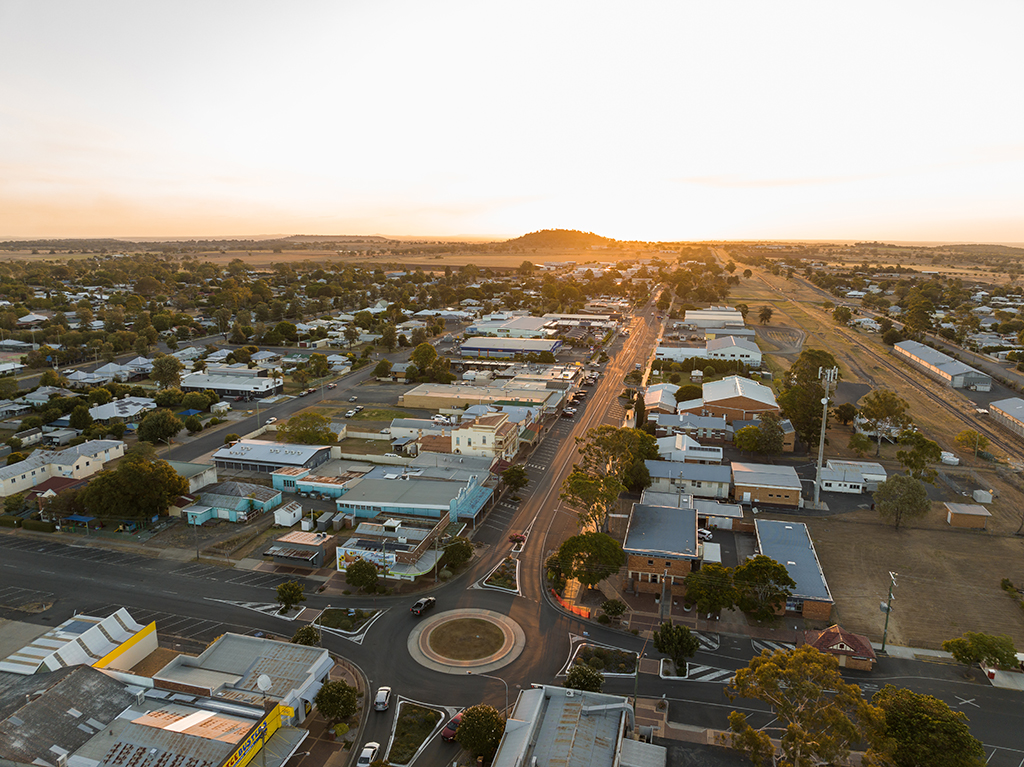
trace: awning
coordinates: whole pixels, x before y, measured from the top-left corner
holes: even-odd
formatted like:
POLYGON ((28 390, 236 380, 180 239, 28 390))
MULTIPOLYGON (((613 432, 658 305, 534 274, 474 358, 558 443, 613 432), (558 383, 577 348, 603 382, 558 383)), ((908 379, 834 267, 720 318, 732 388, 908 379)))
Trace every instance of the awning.
POLYGON ((95 520, 96 518, 92 516, 81 515, 79 514, 74 514, 63 519, 69 522, 88 523, 95 520))

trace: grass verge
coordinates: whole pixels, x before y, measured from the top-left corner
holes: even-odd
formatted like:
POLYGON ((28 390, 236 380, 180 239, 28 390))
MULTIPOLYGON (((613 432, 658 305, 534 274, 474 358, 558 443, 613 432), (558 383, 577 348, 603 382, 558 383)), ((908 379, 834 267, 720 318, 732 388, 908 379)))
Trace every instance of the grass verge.
POLYGON ((392 764, 406 764, 411 760, 425 740, 433 731, 441 719, 441 713, 437 711, 413 704, 403 703, 397 720, 394 738, 387 756, 388 761, 392 764))

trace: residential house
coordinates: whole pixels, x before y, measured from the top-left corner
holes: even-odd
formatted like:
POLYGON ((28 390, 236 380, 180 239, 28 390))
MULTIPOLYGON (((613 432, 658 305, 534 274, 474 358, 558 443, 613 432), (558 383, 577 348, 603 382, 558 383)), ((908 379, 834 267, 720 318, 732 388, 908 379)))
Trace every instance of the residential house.
POLYGON ((145 397, 133 397, 127 396, 119 400, 113 400, 105 404, 91 407, 89 413, 95 423, 109 424, 118 421, 125 423, 135 423, 142 420, 149 412, 156 409, 156 404, 153 399, 145 397))
POLYGON ((100 471, 107 463, 123 456, 126 444, 118 440, 93 440, 56 452, 36 450, 23 461, 0 468, 0 497, 6 497, 29 489, 47 479, 54 477, 64 477, 78 479, 90 477, 100 471))
POLYGON ((850 632, 835 624, 824 630, 809 630, 804 632, 804 643, 826 654, 831 655, 837 659, 840 667, 863 671, 871 671, 877 659, 875 652, 868 637, 850 632))

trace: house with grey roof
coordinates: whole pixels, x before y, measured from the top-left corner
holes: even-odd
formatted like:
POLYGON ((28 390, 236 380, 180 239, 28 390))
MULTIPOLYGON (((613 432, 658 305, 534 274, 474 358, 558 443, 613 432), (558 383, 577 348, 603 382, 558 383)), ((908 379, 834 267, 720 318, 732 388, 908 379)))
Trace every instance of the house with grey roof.
POLYGON ((729 466, 657 460, 644 460, 652 481, 651 488, 660 491, 677 491, 700 497, 719 499, 729 499, 732 474, 729 466))
POLYGON ((123 456, 126 444, 118 440, 92 440, 57 452, 36 450, 23 461, 0 468, 0 498, 25 491, 47 479, 58 477, 84 479, 100 471, 107 463, 123 456))

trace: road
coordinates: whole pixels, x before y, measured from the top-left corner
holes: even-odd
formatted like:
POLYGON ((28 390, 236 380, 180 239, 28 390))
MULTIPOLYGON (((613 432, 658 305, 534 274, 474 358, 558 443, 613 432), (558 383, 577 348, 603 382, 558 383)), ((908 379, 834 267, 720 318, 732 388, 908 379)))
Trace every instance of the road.
MULTIPOLYGON (((617 401, 623 376, 648 357, 656 330, 649 311, 634 319, 631 336, 622 340, 577 419, 561 419, 525 462, 530 479, 521 504, 495 507, 475 533, 481 554, 465 572, 429 592, 438 598, 437 612, 477 607, 508 615, 522 626, 528 640, 520 657, 494 673, 508 682, 511 702, 519 689, 532 683, 559 683, 556 676, 569 658, 572 637, 590 633, 587 640, 657 657, 648 642, 625 632, 582 621, 553 606, 544 589, 542 564, 564 537, 577 531, 575 516, 558 502, 558 491, 576 456, 575 438, 601 423, 621 424, 622 410, 617 401), (522 596, 473 588, 507 552, 506 536, 510 532, 530 531, 522 559, 522 596)), ((26 535, 0 534, 0 615, 53 627, 78 612, 103 616, 123 605, 139 622, 155 621, 164 640, 193 651, 226 631, 245 633, 256 631, 290 636, 298 625, 273 615, 276 585, 292 577, 234 569, 209 562, 182 562, 78 545, 26 535), (50 602, 52 608, 27 617, 12 606, 50 602)), ((468 676, 457 669, 445 674, 419 665, 408 652, 407 639, 417 620, 409 611, 410 597, 327 597, 316 593, 317 581, 305 581, 309 608, 358 607, 384 610, 357 641, 324 633, 324 646, 360 666, 372 689, 388 683, 398 696, 454 710, 483 701, 503 708, 506 688, 497 680, 468 676)), ((986 744, 991 766, 1019 765, 1024 754, 1024 713, 1019 694, 960 679, 956 667, 883 657, 873 674, 848 674, 869 693, 888 682, 934 694, 970 716, 972 731, 986 744)), ((607 678, 606 692, 669 699, 671 720, 701 727, 726 728, 728 712, 743 709, 756 727, 774 717, 767 707, 752 701, 729 702, 722 690, 729 677, 766 646, 744 637, 703 634, 701 651, 693 659, 691 680, 669 681, 647 672, 635 678, 607 678)), ((370 713, 361 740, 388 743, 396 706, 386 713, 370 713)), ((416 764, 434 767, 450 764, 459 748, 434 738, 416 764)), ((345 381, 345 389, 359 382, 358 372, 345 381)), ((306 404, 294 399, 295 410, 306 404)))

